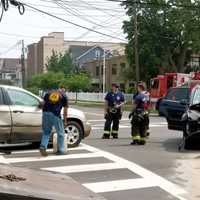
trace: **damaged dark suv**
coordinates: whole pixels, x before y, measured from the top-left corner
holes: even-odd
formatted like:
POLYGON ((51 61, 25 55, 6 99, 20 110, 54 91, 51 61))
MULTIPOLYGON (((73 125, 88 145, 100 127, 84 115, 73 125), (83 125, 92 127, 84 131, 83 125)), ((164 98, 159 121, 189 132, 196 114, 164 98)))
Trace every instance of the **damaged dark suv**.
POLYGON ((185 148, 187 148, 192 140, 195 139, 200 139, 200 85, 198 85, 193 88, 190 98, 190 103, 186 111, 183 115, 182 117, 183 133, 185 140, 185 148))

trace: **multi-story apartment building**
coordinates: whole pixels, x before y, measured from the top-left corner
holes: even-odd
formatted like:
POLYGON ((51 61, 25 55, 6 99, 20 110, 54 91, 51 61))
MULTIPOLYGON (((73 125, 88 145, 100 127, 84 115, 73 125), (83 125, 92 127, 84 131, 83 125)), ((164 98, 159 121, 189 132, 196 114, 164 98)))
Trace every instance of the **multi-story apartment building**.
POLYGON ((99 55, 101 58, 104 50, 109 50, 110 53, 114 55, 122 55, 124 54, 125 44, 121 43, 99 42, 77 41, 70 41, 64 40, 64 33, 62 32, 54 32, 49 34, 48 35, 48 36, 41 37, 40 41, 37 43, 35 43, 28 45, 28 53, 27 58, 28 62, 27 73, 27 78, 29 79, 34 75, 42 73, 44 73, 47 71, 46 66, 48 59, 49 58, 50 58, 52 54, 52 50, 63 53, 65 51, 66 51, 70 52, 75 63, 80 66, 87 61, 91 61, 97 59, 99 55), (100 52, 100 54, 98 55, 94 54, 91 53, 91 48, 93 51, 94 47, 96 50, 99 49, 96 53, 100 52))
POLYGON ((52 54, 53 49, 56 52, 64 52, 64 33, 62 32, 54 32, 49 34, 48 35, 48 36, 41 37, 40 41, 37 43, 35 43, 28 45, 28 49, 27 62, 28 65, 27 70, 27 78, 29 79, 34 75, 42 73, 44 73, 47 71, 46 66, 49 57, 50 58, 52 54))
MULTIPOLYGON (((122 56, 113 56, 109 58, 106 58, 105 63, 105 87, 108 91, 112 83, 117 83, 119 84, 121 89, 124 90, 129 86, 129 81, 125 79, 123 75, 123 71, 128 67, 128 63, 125 55, 120 55, 122 56)), ((104 77, 103 70, 103 60, 102 58, 99 60, 94 60, 84 63, 83 68, 88 72, 90 72, 92 79, 93 90, 97 91, 101 92, 103 88, 103 75, 104 77)))

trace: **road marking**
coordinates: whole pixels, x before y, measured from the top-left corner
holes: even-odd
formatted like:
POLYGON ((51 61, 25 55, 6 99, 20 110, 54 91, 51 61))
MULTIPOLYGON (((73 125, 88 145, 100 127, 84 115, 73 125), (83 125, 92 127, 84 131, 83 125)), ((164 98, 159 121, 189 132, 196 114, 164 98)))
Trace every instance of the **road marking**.
MULTIPOLYGON (((164 127, 168 124, 166 123, 161 123, 157 124, 150 124, 149 127, 151 128, 160 127, 164 127)), ((92 130, 98 130, 103 128, 105 126, 102 124, 98 124, 96 125, 92 125, 92 130)), ((131 125, 119 125, 119 128, 121 129, 125 128, 123 129, 131 128, 131 125)))
POLYGON ((152 187, 156 187, 157 185, 156 183, 149 179, 141 178, 137 178, 135 179, 131 179, 112 181, 103 182, 91 183, 84 183, 83 186, 84 186, 90 190, 91 190, 96 193, 101 193, 118 191, 136 189, 152 187))
MULTIPOLYGON (((123 166, 126 166, 126 168, 142 177, 146 180, 150 180, 152 183, 154 185, 161 188, 178 199, 181 200, 187 200, 182 197, 182 195, 184 195, 188 193, 177 185, 152 172, 146 169, 139 165, 134 163, 115 155, 110 153, 96 148, 85 144, 82 145, 86 147, 86 149, 87 149, 93 152, 97 152, 100 154, 104 157, 114 162, 118 163, 123 166)), ((93 184, 91 183, 86 183, 89 184, 93 184)), ((112 184, 112 182, 109 183, 112 184)))
POLYGON ((3 156, 0 155, 0 163, 6 164, 10 164, 6 161, 8 160, 3 156))
MULTIPOLYGON (((22 150, 24 151, 20 150, 22 151, 12 151, 12 153, 17 154, 25 154, 34 153, 38 153, 39 150, 24 150, 26 151, 22 150)), ((81 146, 80 147, 72 148, 68 148, 67 151, 73 151, 71 150, 75 151, 80 150, 85 150, 85 148, 81 146)), ((53 153, 53 149, 48 149, 47 152, 49 153, 53 153)))
POLYGON ((84 112, 85 114, 97 116, 104 116, 104 114, 100 114, 88 112, 84 112))
POLYGON ((16 163, 33 162, 47 161, 58 160, 72 159, 87 158, 92 158, 97 157, 101 157, 103 156, 98 154, 100 153, 82 153, 78 154, 72 154, 60 156, 56 155, 45 157, 40 156, 36 157, 28 157, 12 158, 8 158, 5 160, 9 163, 16 163))
MULTIPOLYGON (((101 119, 97 120, 87 120, 90 122, 104 122, 106 120, 104 119, 101 119)), ((123 118, 119 121, 129 121, 131 120, 127 118, 123 118)))
POLYGON ((103 164, 94 164, 78 165, 68 166, 56 167, 42 168, 42 170, 57 172, 62 173, 73 173, 82 172, 97 171, 106 170, 119 169, 126 168, 126 167, 121 165, 118 163, 107 163, 103 164))

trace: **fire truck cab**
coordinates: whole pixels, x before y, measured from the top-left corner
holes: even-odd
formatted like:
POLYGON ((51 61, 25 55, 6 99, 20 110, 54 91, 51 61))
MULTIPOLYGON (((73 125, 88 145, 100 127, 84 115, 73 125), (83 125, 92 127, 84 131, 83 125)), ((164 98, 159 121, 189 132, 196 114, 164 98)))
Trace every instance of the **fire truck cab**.
POLYGON ((189 81, 191 76, 190 74, 178 73, 167 73, 164 75, 159 75, 156 77, 152 79, 151 80, 151 84, 150 82, 151 87, 150 92, 151 100, 155 102, 160 98, 161 98, 166 95, 167 92, 169 88, 174 87, 180 86, 189 81))

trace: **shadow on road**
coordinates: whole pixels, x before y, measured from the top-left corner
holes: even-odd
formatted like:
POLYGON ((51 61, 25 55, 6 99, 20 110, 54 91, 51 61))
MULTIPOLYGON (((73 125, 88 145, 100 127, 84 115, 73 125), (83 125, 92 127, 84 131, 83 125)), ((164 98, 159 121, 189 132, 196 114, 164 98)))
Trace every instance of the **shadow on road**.
MULTIPOLYGON (((170 138, 172 139, 168 139, 163 142, 163 145, 166 151, 173 152, 179 152, 179 148, 178 148, 181 142, 182 142, 182 138, 170 138)), ((183 148, 185 147, 182 147, 181 152, 188 153, 194 153, 195 150, 195 152, 200 151, 200 139, 196 140, 198 139, 192 139, 190 140, 190 144, 189 148, 185 149, 183 148)))

